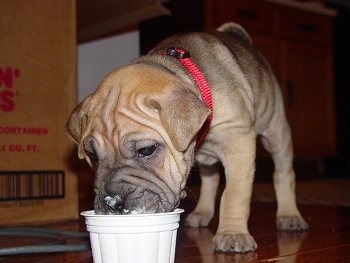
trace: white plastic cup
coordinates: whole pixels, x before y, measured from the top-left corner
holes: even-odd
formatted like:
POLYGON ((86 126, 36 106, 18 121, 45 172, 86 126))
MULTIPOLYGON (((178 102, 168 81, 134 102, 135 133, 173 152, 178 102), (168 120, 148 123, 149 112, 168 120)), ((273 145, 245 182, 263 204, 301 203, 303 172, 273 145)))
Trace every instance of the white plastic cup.
POLYGON ((173 263, 175 258, 175 254, 177 230, 179 226, 180 214, 185 211, 182 209, 175 209, 173 212, 149 214, 123 215, 97 215, 93 210, 81 212, 81 215, 85 217, 85 222, 90 235, 90 239, 94 263, 173 263))

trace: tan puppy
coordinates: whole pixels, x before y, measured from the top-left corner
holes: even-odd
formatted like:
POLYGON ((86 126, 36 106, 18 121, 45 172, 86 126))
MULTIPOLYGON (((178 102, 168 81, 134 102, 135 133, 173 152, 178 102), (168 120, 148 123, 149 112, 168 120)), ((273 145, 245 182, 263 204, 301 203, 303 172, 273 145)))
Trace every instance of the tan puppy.
POLYGON ((168 38, 159 44, 148 54, 123 67, 117 69, 106 77, 95 92, 86 98, 73 112, 67 124, 68 133, 77 144, 80 158, 85 158, 96 172, 95 192, 96 190, 95 209, 97 213, 147 213, 171 211, 179 205, 180 199, 184 197, 186 180, 195 159, 199 164, 202 182, 201 195, 196 208, 187 218, 187 225, 194 227, 208 226, 213 216, 216 192, 219 181, 219 173, 215 168, 217 162, 221 161, 225 169, 226 187, 221 198, 219 227, 213 241, 215 250, 227 252, 243 252, 256 250, 257 246, 247 227, 255 166, 256 136, 261 133, 264 145, 271 154, 275 163, 274 184, 278 203, 277 218, 277 228, 283 230, 302 230, 308 227, 297 208, 295 199, 292 142, 289 127, 285 117, 281 93, 275 78, 268 64, 252 46, 249 37, 241 27, 233 23, 223 24, 215 33, 189 33, 168 38), (210 111, 202 99, 197 85, 190 74, 177 59, 164 54, 168 47, 177 46, 190 52, 192 62, 198 67, 210 86, 214 108, 210 130, 200 148, 195 149, 197 136, 210 111))

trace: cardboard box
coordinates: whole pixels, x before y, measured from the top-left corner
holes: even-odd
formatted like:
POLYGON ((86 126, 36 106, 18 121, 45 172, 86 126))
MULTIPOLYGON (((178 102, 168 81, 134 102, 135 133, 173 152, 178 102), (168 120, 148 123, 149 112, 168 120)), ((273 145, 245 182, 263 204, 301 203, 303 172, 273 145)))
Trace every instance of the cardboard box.
MULTIPOLYGON (((0 0, 0 173, 0 225, 18 224, 31 222, 36 223, 79 218, 78 199, 78 172, 87 168, 73 167, 77 154, 74 146, 65 133, 64 125, 76 103, 76 39, 82 42, 114 34, 130 26, 134 27, 141 21, 155 16, 171 14, 157 0, 132 0, 121 2, 117 0, 32 0, 28 1, 18 0, 0 0)), ((90 193, 93 186, 91 182, 91 189, 86 191, 90 193)))
POLYGON ((16 224, 27 222, 38 222, 78 218, 78 180, 70 162, 72 154, 76 154, 73 145, 66 136, 64 126, 66 121, 76 102, 76 13, 74 0, 59 1, 55 0, 0 0, 0 155, 0 225, 16 224))

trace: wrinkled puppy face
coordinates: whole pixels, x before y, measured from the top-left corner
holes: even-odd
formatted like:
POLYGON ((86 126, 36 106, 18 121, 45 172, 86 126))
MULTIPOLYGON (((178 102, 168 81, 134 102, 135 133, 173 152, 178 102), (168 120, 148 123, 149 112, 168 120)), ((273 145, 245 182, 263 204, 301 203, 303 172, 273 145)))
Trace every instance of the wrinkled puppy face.
POLYGON ((95 202, 95 212, 102 214, 123 214, 169 212, 178 206, 180 200, 184 195, 185 182, 192 165, 195 140, 198 132, 210 112, 190 85, 167 72, 144 65, 132 65, 118 69, 107 76, 95 92, 84 100, 72 113, 66 126, 68 135, 78 144, 78 153, 80 158, 85 158, 96 173, 95 188, 96 195, 95 202))

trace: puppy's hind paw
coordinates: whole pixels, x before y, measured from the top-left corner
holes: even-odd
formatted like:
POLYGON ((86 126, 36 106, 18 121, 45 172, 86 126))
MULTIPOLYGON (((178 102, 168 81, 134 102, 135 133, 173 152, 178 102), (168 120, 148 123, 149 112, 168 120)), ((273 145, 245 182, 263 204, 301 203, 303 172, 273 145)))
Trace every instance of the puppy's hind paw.
POLYGON ((188 216, 185 221, 185 224, 190 227, 204 227, 208 226, 213 216, 213 214, 208 212, 195 212, 195 211, 188 215, 188 216))
POLYGON ((251 235, 247 233, 229 234, 231 233, 217 233, 214 238, 213 240, 214 246, 214 250, 218 252, 239 253, 245 253, 254 251, 257 249, 257 245, 255 241, 251 235))
POLYGON ((277 219, 276 223, 278 230, 285 231, 304 231, 308 229, 309 228, 308 225, 302 217, 298 216, 278 216, 277 219))

